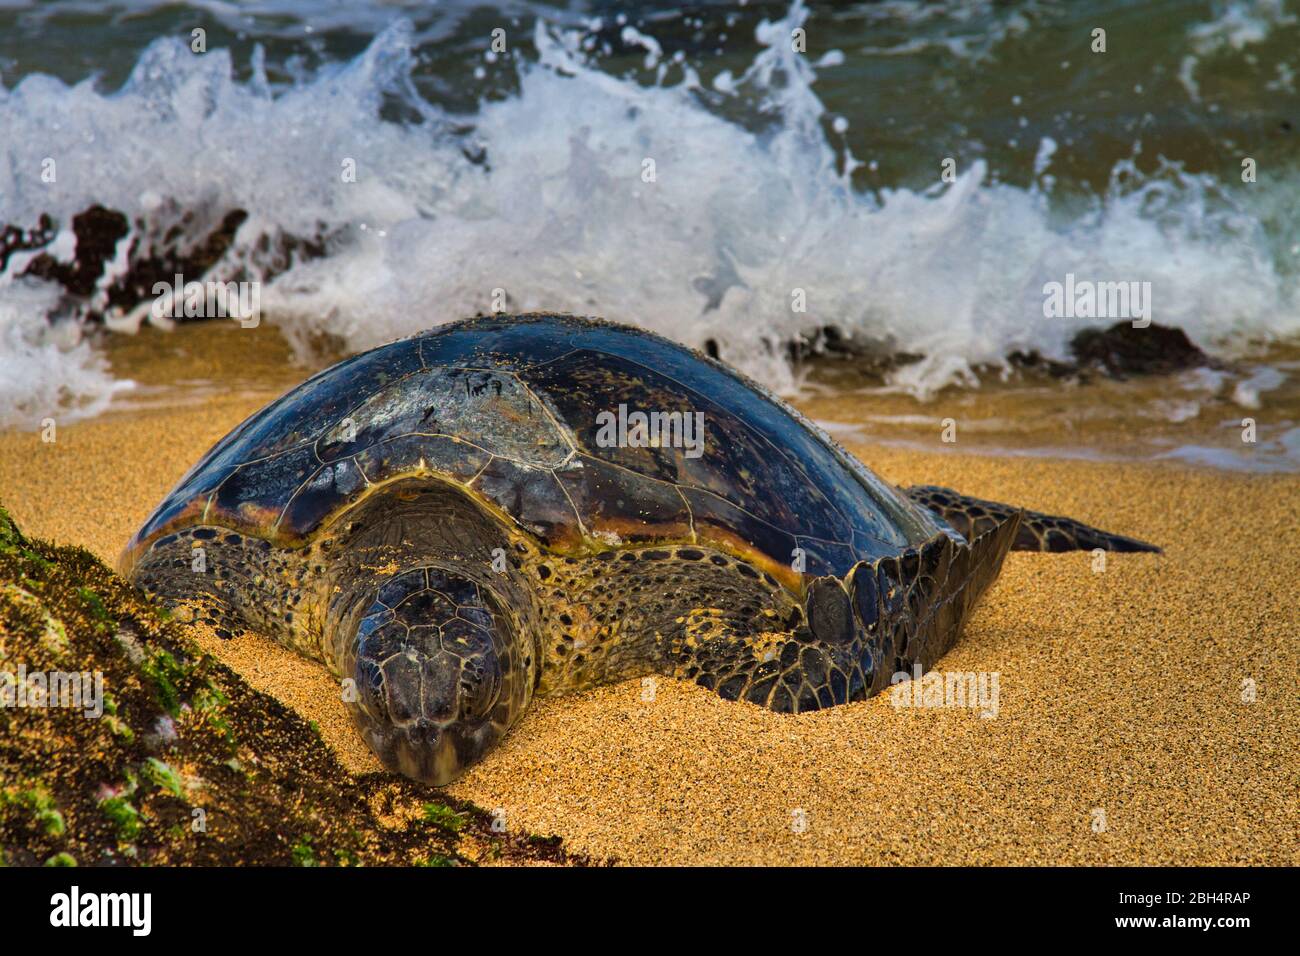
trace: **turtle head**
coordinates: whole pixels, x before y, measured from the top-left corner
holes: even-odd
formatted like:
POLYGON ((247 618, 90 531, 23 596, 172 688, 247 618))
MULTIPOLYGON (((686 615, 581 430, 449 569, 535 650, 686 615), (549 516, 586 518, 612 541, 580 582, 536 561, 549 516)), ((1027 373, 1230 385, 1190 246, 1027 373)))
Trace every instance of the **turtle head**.
POLYGON ((517 637, 518 626, 487 588, 446 568, 427 566, 404 570, 364 590, 333 634, 337 665, 345 680, 345 695, 355 724, 387 768, 432 785, 448 784, 491 749, 526 708, 534 685, 536 658, 517 637))

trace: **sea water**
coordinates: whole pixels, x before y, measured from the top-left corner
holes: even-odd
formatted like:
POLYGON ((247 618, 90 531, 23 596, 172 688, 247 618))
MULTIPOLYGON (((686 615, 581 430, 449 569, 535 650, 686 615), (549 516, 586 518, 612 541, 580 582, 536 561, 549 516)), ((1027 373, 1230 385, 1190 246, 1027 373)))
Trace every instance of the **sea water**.
POLYGON ((132 224, 91 296, 71 300, 57 284, 22 275, 37 253, 14 253, 0 276, 0 424, 35 428, 44 417, 101 414, 131 387, 104 360, 104 335, 126 335, 164 310, 110 308, 106 292, 142 249, 196 244, 232 209, 247 215, 207 279, 259 282, 261 314, 304 353, 323 336, 354 350, 479 312, 541 309, 594 314, 641 325, 713 353, 785 395, 825 396, 813 356, 837 342, 876 377, 834 394, 854 397, 853 421, 870 424, 873 399, 930 427, 947 403, 1016 378, 1009 356, 1029 353, 1065 362, 1075 333, 1129 318, 1045 309, 1046 289, 1068 282, 1139 283, 1152 322, 1179 328, 1226 367, 1182 374, 1167 388, 1109 392, 1103 407, 1136 403, 1165 429, 1147 452, 1218 462, 1245 416, 1257 419, 1263 453, 1236 459, 1292 468, 1300 456, 1293 350, 1300 335, 1300 153, 1295 130, 1300 10, 1283 0, 1104 2, 894 0, 842 3, 331 3, 266 0, 243 4, 60 0, 0 5, 0 223, 31 229, 46 214, 58 227, 48 253, 67 261, 76 253, 70 218, 95 204, 122 212, 132 224), (1183 444, 1177 430, 1190 417, 1202 426, 1183 444))

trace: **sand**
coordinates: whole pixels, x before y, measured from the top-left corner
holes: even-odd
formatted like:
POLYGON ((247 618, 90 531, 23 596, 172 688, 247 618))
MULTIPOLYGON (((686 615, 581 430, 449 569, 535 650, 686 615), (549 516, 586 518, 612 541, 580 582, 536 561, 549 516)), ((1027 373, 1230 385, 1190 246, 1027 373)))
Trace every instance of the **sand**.
MULTIPOLYGON (((943 483, 968 493, 1059 512, 1164 545, 1165 555, 1111 555, 1100 574, 1088 554, 1014 553, 956 648, 939 663, 942 671, 998 673, 998 709, 992 718, 969 708, 896 708, 888 697, 792 718, 721 700, 702 688, 665 679, 628 682, 537 703, 499 749, 450 789, 454 795, 505 813, 508 827, 564 836, 570 850, 640 864, 1300 864, 1300 651, 1296 648, 1300 477, 1200 471, 1165 464, 1114 464, 908 451, 849 443, 852 450, 889 481, 943 483)), ((222 434, 279 392, 279 382, 211 392, 192 400, 60 426, 54 445, 32 432, 0 432, 0 498, 27 533, 85 546, 109 560, 187 468, 222 434)), ((347 721, 337 688, 321 667, 252 634, 224 642, 196 628, 196 639, 251 682, 320 724, 325 738, 353 773, 379 769, 347 721)))

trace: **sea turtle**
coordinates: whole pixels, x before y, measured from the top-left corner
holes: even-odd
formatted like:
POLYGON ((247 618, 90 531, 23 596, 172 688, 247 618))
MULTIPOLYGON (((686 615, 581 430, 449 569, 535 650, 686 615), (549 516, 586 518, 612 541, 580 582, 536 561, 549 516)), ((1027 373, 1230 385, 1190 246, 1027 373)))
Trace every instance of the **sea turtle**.
POLYGON ((342 680, 355 724, 386 766, 419 780, 444 785, 484 755, 520 717, 533 697, 654 673, 693 680, 723 696, 783 712, 803 712, 867 698, 888 686, 894 672, 928 669, 950 646, 1009 549, 1155 551, 1155 547, 1080 524, 930 487, 898 489, 877 477, 796 411, 721 363, 655 334, 598 320, 533 314, 484 317, 451 324, 359 354, 317 374, 237 427, 188 472, 127 546, 121 567, 138 585, 167 602, 198 605, 223 637, 238 629, 258 630, 326 665, 342 680))

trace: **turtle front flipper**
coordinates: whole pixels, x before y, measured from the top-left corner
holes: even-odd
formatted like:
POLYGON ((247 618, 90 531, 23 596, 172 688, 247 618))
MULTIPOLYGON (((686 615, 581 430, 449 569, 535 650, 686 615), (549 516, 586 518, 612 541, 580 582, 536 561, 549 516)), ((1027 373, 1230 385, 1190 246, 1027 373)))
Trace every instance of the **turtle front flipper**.
POLYGON ((725 625, 702 634, 687 634, 677 645, 672 676, 695 681, 727 700, 746 701, 780 713, 796 713, 827 708, 870 696, 877 678, 876 664, 879 660, 866 636, 856 627, 848 595, 839 579, 828 577, 816 580, 808 598, 809 606, 806 612, 792 606, 794 627, 790 632, 783 623, 770 630, 735 630, 725 625))
POLYGON ((1116 552, 1162 552, 1160 547, 1136 539, 1100 530, 1067 517, 1056 516, 962 495, 950 489, 937 486, 914 486, 902 489, 909 498, 942 518, 969 541, 1000 524, 1016 513, 1022 514, 1019 532, 1011 550, 1060 552, 1099 549, 1116 552))
POLYGON ((438 787, 452 781, 493 747, 528 706, 535 683, 534 660, 515 639, 516 626, 479 584, 444 568, 428 566, 405 570, 387 578, 352 605, 352 610, 336 625, 333 637, 338 671, 355 681, 355 693, 346 695, 354 723, 386 767, 438 787))

